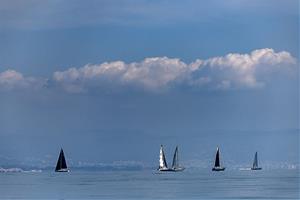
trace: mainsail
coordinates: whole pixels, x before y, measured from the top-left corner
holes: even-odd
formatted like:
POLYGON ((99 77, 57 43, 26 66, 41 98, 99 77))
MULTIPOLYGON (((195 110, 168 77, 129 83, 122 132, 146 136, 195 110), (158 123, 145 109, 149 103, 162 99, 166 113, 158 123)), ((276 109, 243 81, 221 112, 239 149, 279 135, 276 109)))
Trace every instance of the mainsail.
POLYGON ((215 161, 215 165, 213 166, 218 167, 220 167, 220 160, 219 156, 220 152, 219 154, 219 148, 217 148, 217 151, 215 161))
POLYGON ((253 164, 251 168, 251 170, 261 170, 262 168, 258 166, 258 154, 256 151, 254 158, 253 164))
POLYGON ((173 158, 172 167, 174 169, 179 168, 178 153, 178 146, 176 146, 176 147, 173 158))
POLYGON ((57 163, 55 170, 56 171, 67 171, 67 166, 64 154, 63 149, 61 149, 57 163))
POLYGON ((258 162, 257 153, 256 151, 253 163, 253 168, 258 168, 258 162))
POLYGON ((222 167, 220 163, 220 152, 218 147, 217 146, 217 150, 216 154, 214 168, 213 166, 212 171, 224 171, 225 169, 225 167, 222 167))
POLYGON ((161 145, 160 149, 159 164, 159 169, 167 169, 167 167, 168 169, 166 160, 165 155, 163 150, 163 146, 161 145))

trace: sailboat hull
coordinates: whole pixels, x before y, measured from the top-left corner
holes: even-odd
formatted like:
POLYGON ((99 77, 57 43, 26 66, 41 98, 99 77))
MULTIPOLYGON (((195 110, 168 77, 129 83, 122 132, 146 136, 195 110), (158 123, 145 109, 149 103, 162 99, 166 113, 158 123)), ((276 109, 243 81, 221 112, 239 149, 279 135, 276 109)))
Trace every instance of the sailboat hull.
POLYGON ((163 172, 169 172, 174 170, 167 168, 169 169, 158 169, 158 171, 163 172))
POLYGON ((60 170, 55 170, 55 172, 69 172, 69 169, 58 169, 60 170))
POLYGON ((186 169, 183 167, 179 167, 181 168, 176 168, 172 169, 174 172, 178 172, 183 171, 186 169))
POLYGON ((251 168, 251 170, 262 170, 262 168, 260 167, 254 167, 256 168, 251 168))
POLYGON ((225 167, 214 167, 213 166, 212 171, 224 171, 225 169, 225 167))
POLYGON ((177 172, 184 171, 185 168, 181 167, 179 168, 170 168, 162 169, 158 169, 158 171, 163 172, 177 172))

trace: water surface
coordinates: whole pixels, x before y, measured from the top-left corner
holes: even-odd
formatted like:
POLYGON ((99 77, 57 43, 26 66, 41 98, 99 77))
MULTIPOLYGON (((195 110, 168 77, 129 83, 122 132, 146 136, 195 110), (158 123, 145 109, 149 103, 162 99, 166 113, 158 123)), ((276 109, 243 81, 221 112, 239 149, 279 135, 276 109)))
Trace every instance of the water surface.
POLYGON ((299 175, 297 170, 275 170, 247 171, 229 170, 222 172, 211 172, 210 170, 198 169, 197 170, 187 169, 186 171, 178 173, 159 173, 150 170, 138 171, 90 171, 74 170, 69 173, 55 173, 51 171, 44 171, 40 173, 0 173, 0 198, 3 199, 299 199, 299 175))

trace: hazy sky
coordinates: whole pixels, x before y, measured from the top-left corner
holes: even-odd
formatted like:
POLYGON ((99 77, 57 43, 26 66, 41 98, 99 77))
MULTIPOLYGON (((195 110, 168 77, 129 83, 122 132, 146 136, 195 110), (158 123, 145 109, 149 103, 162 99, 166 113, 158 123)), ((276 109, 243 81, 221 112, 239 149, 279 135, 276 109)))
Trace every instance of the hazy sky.
POLYGON ((16 163, 27 165, 55 165, 60 146, 64 148, 67 158, 76 164, 80 161, 90 163, 110 163, 116 161, 130 161, 156 166, 158 161, 159 144, 164 144, 169 158, 178 143, 182 162, 191 165, 211 161, 217 144, 220 148, 226 164, 252 162, 254 151, 259 151, 262 162, 279 162, 297 163, 299 158, 299 64, 299 6, 297 0, 285 0, 271 1, 267 0, 191 1, 72 1, 48 0, 8 1, 0 1, 0 166, 16 163))

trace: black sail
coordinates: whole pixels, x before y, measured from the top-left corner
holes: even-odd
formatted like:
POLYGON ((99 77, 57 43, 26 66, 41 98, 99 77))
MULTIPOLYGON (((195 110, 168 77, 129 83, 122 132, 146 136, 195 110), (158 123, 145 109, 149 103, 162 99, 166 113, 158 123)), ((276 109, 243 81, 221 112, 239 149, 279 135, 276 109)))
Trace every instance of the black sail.
POLYGON ((173 158, 172 167, 173 168, 177 168, 178 166, 178 148, 176 145, 176 147, 173 158))
POLYGON ((219 152, 219 147, 217 150, 215 161, 215 167, 220 167, 220 163, 219 152))
POLYGON ((55 170, 56 171, 63 169, 67 169, 67 166, 64 154, 63 149, 61 149, 57 163, 55 170))
POLYGON ((165 167, 167 168, 168 167, 167 164, 164 152, 163 150, 163 162, 165 167))
POLYGON ((257 152, 256 151, 253 164, 253 168, 257 168, 258 166, 257 152))

